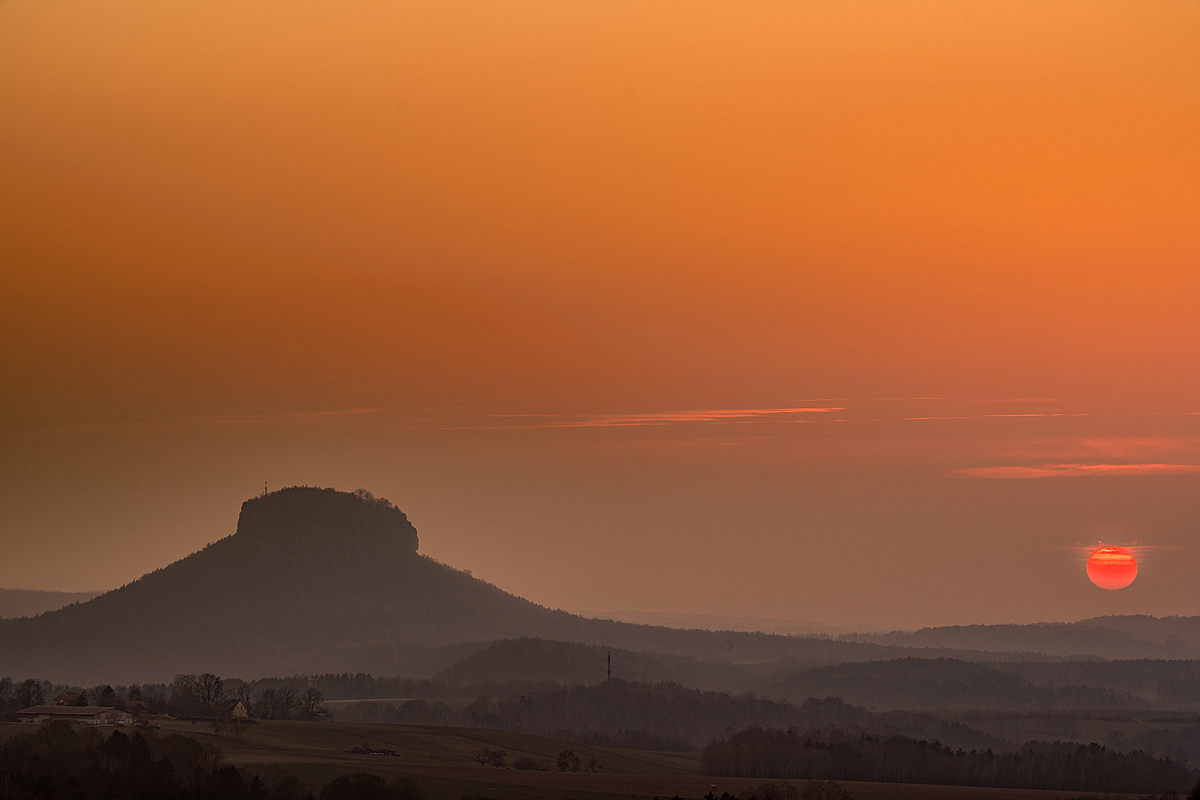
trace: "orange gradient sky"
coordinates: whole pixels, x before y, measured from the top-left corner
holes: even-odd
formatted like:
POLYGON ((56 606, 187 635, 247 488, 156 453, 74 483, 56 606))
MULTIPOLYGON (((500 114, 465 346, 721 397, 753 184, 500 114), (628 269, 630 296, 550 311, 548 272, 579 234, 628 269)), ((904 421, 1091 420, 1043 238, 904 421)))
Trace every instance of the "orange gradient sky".
POLYGON ((0 587, 73 589, 112 588, 233 530, 238 504, 268 483, 364 487, 398 502, 420 530, 423 551, 539 602, 565 608, 733 614, 880 626, 1079 618, 1104 613, 1194 614, 1200 459, 1200 3, 1173 2, 474 3, 4 0, 0 15, 0 587), (1119 593, 1093 588, 1072 548, 1101 540, 1172 548, 1140 560, 1139 580, 1119 593))

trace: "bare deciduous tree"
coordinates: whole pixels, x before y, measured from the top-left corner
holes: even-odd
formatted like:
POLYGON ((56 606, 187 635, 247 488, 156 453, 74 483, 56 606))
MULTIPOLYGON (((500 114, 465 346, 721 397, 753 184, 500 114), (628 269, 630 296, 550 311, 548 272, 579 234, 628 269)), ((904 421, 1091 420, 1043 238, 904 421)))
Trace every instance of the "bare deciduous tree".
POLYGON ((41 682, 30 677, 19 684, 16 690, 16 696, 22 707, 30 707, 42 704, 45 700, 45 694, 41 682))
POLYGON ((580 772, 582 764, 580 757, 575 754, 573 750, 568 749, 562 751, 558 754, 557 765, 559 770, 565 772, 569 771, 574 772, 580 772))
POLYGON ((274 719, 277 709, 277 693, 275 689, 271 688, 266 688, 261 691, 258 698, 253 705, 253 714, 260 719, 274 719))
POLYGON ((211 673, 204 673, 197 677, 195 686, 198 699, 203 707, 207 710, 221 702, 224 697, 223 679, 211 673))
POLYGON ((187 714, 194 713, 198 693, 197 684, 198 678, 193 674, 177 674, 169 688, 170 692, 170 704, 173 709, 173 713, 183 713, 187 714))
POLYGON ((323 696, 320 691, 314 687, 310 687, 305 692, 301 700, 301 717, 307 721, 312 721, 323 719, 328 716, 328 712, 322 704, 324 700, 323 696))
POLYGON ((297 688, 290 686, 282 686, 277 693, 278 715, 278 719, 289 719, 297 705, 298 695, 297 688))
POLYGON ((472 752, 471 758, 482 765, 490 764, 498 768, 502 768, 506 766, 507 753, 503 750, 492 750, 488 748, 485 748, 472 752))

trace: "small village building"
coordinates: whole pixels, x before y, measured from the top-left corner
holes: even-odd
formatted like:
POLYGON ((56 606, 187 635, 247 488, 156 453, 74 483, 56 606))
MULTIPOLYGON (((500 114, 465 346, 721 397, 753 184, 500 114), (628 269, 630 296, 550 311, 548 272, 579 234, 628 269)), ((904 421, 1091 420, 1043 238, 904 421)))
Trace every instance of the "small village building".
POLYGON ((31 707, 17 712, 17 716, 24 722, 48 722, 60 720, 75 724, 96 725, 124 724, 132 723, 133 717, 130 713, 111 707, 42 705, 31 707))
POLYGON ((66 706, 75 705, 81 696, 83 692, 73 691, 70 691, 63 693, 54 698, 55 705, 60 706, 66 706))
POLYGON ((232 720, 243 720, 249 718, 249 711, 244 702, 239 699, 226 701, 226 717, 232 720))

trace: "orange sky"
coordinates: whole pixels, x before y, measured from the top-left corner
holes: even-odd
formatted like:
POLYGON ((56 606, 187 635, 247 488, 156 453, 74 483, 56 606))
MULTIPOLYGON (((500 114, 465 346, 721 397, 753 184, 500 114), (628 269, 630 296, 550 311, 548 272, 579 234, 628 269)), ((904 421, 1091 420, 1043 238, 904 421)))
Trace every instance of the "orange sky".
POLYGON ((8 0, 0 4, 0 479, 0 587, 79 589, 113 587, 232 531, 238 503, 269 482, 365 487, 401 503, 421 532, 423 550, 542 603, 569 608, 689 611, 885 625, 1072 618, 1101 613, 1200 613, 1194 591, 1200 418, 1200 4, 1185 2, 562 3, 206 2, 8 0), (1148 560, 1130 589, 1098 595, 1070 547, 1096 540, 1137 540, 1174 549, 1148 560))

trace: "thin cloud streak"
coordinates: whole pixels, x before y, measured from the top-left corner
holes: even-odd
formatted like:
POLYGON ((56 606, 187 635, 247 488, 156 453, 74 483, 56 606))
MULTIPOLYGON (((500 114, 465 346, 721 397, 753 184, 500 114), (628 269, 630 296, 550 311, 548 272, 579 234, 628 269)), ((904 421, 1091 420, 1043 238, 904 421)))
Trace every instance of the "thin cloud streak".
MULTIPOLYGON (((659 426, 680 423, 697 423, 743 422, 759 419, 809 413, 827 413, 846 410, 842 407, 796 407, 790 408, 693 410, 673 412, 638 414, 612 414, 570 419, 565 419, 560 415, 546 415, 539 417, 548 420, 544 423, 524 426, 534 428, 614 427, 659 426)), ((539 415, 492 415, 492 418, 537 418, 539 415)))
POLYGON ((1064 413, 1035 413, 1013 414, 991 414, 947 416, 924 416, 900 417, 902 421, 949 420, 975 420, 997 418, 1020 418, 1043 417, 1077 417, 1090 416, 1086 413, 1064 413))
POLYGON ((1002 466, 966 468, 955 470, 956 474, 985 479, 1026 479, 1064 477, 1112 476, 1133 476, 1200 473, 1200 465, 1192 464, 1172 464, 1152 463, 1130 464, 1076 464, 1044 464, 1036 466, 1002 466))
POLYGON ((1144 555, 1178 549, 1177 545, 1158 545, 1146 544, 1136 541, 1129 543, 1118 543, 1098 541, 1093 544, 1077 545, 1062 547, 1058 549, 1074 552, 1082 556, 1084 560, 1097 550, 1103 547, 1119 547, 1129 552, 1136 557, 1140 557, 1144 555))
MULTIPOLYGON (((487 413, 485 409, 464 407, 438 410, 444 413, 429 414, 435 409, 403 407, 371 407, 250 414, 192 415, 171 419, 115 420, 33 429, 0 431, 3 437, 26 437, 89 434, 138 429, 159 430, 190 428, 268 425, 309 424, 368 417, 387 417, 385 429, 393 431, 468 431, 659 427, 692 424, 721 425, 771 423, 795 424, 815 421, 811 415, 864 411, 871 405, 872 399, 835 401, 842 404, 786 407, 695 409, 677 411, 622 414, 487 413)), ((831 422, 939 421, 1071 417, 1095 416, 1085 412, 1038 412, 908 416, 885 416, 826 419, 831 422)), ((1106 452, 1098 446, 1094 448, 1081 448, 1077 454, 1043 452, 1040 458, 1055 459, 1122 456, 1135 458, 1149 456, 1151 452, 1135 453, 1106 452)), ((942 402, 1038 403, 1055 401, 1044 399, 957 400, 942 398, 920 398, 942 402)), ((1032 453, 1009 453, 1011 458, 1038 457, 1032 453)), ((1012 467, 1011 470, 1040 470, 1040 467, 1012 467)), ((1152 441, 1155 437, 1134 438, 1129 441, 1152 441)), ((1043 477, 1051 474, 1038 472, 1029 477, 1043 477)))
MULTIPOLYGON (((843 411, 845 407, 792 407, 786 408, 689 410, 663 413, 591 415, 505 414, 485 414, 480 424, 469 424, 468 420, 481 418, 468 411, 457 416, 462 424, 455 424, 454 418, 443 415, 416 417, 398 425, 389 426, 389 430, 502 430, 527 429, 662 426, 681 423, 740 424, 770 420, 792 422, 805 421, 791 418, 803 414, 843 411), (506 424, 504 420, 523 420, 526 424, 506 424)), ((314 423, 361 417, 411 414, 413 410, 394 407, 358 408, 260 414, 191 416, 167 420, 136 420, 103 422, 19 432, 15 435, 43 435, 86 434, 138 429, 161 429, 314 423)))

